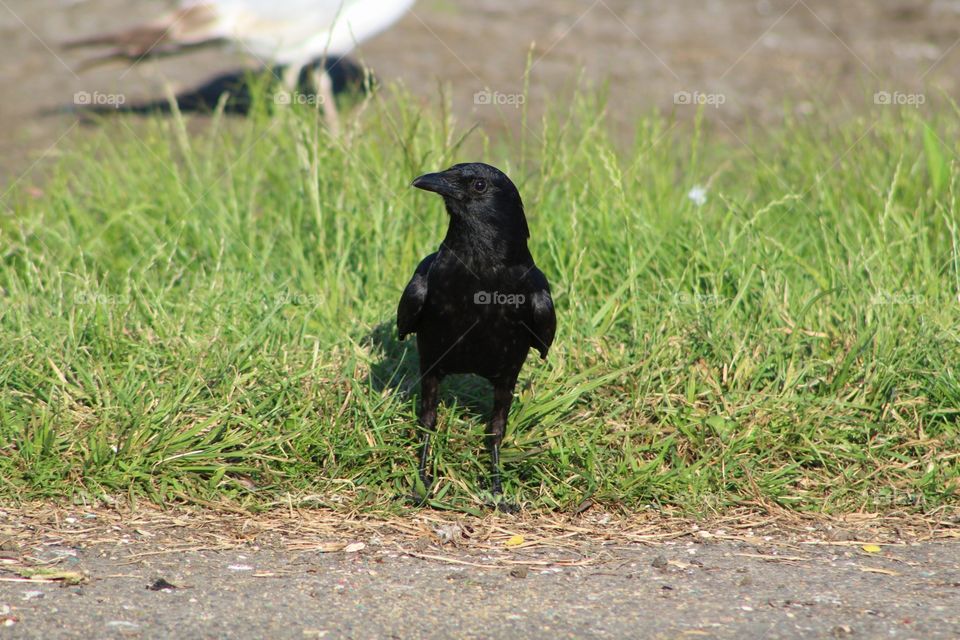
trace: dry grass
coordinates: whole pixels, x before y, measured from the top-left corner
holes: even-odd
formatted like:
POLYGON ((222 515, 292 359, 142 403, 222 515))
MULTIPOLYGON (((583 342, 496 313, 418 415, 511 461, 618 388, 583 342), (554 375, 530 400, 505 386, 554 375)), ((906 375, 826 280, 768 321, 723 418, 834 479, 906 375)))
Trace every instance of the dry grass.
POLYGON ((943 509, 920 517, 860 513, 834 517, 816 517, 783 510, 743 509, 698 520, 647 511, 629 515, 590 509, 579 515, 564 514, 507 516, 496 514, 481 517, 426 510, 402 516, 383 517, 321 509, 279 508, 255 515, 225 506, 160 508, 154 505, 74 506, 34 503, 0 510, 0 556, 7 555, 9 565, 22 566, 31 562, 36 551, 51 547, 85 548, 103 546, 123 548, 132 563, 149 556, 195 551, 215 551, 246 547, 335 553, 396 551, 429 560, 489 568, 516 565, 580 565, 602 560, 604 549, 619 545, 652 544, 688 539, 703 543, 733 541, 756 547, 755 554, 776 561, 788 560, 809 545, 853 546, 867 544, 899 545, 960 539, 960 510, 943 509))

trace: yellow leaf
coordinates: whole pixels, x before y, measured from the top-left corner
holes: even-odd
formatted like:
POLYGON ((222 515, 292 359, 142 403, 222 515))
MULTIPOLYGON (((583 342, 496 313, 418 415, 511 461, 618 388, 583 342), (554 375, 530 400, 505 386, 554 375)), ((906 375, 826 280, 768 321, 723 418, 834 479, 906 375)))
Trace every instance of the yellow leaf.
POLYGON ((880 546, 875 544, 866 544, 862 546, 863 551, 870 553, 878 553, 882 550, 880 546))
POLYGON ((511 547, 518 546, 524 543, 524 537, 521 535, 514 535, 508 539, 505 543, 506 546, 511 547))

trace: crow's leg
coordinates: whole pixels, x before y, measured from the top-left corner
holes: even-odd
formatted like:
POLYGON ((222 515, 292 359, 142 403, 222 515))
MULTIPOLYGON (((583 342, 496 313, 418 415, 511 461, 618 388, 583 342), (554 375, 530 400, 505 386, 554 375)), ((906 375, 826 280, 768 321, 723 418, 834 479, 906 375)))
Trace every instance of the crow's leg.
POLYGON ((487 444, 491 457, 491 492, 496 496, 502 494, 502 488, 500 475, 499 450, 502 440, 505 434, 507 419, 512 401, 514 384, 505 385, 499 383, 494 385, 494 398, 493 415, 487 431, 487 444))
POLYGON ((439 388, 440 380, 439 376, 427 374, 421 379, 421 391, 419 416, 419 425, 423 429, 419 459, 419 475, 425 488, 429 488, 433 478, 428 473, 430 437, 436 426, 437 414, 437 409, 439 401, 439 388))

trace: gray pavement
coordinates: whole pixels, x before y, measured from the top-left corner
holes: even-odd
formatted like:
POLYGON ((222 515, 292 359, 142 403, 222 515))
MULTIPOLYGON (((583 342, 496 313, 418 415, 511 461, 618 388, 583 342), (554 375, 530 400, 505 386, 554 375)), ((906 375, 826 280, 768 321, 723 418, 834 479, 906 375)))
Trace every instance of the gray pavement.
POLYGON ((759 546, 739 542, 679 541, 652 545, 596 545, 537 552, 475 552, 437 545, 421 548, 372 545, 352 553, 302 552, 251 546, 224 551, 170 552, 162 546, 112 544, 81 549, 51 546, 32 552, 33 562, 57 561, 49 566, 86 575, 83 584, 18 582, 8 568, 0 585, 0 638, 568 638, 960 638, 960 545, 953 543, 890 545, 872 554, 859 545, 815 545, 759 546))

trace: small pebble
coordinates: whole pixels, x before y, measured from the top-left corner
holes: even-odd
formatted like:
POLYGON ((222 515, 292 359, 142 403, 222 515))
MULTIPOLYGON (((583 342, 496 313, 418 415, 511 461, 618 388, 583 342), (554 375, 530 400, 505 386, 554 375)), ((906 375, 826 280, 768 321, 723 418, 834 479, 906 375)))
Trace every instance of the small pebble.
POLYGON ((138 624, 127 621, 110 621, 106 623, 106 626, 112 628, 133 629, 139 626, 138 624))

